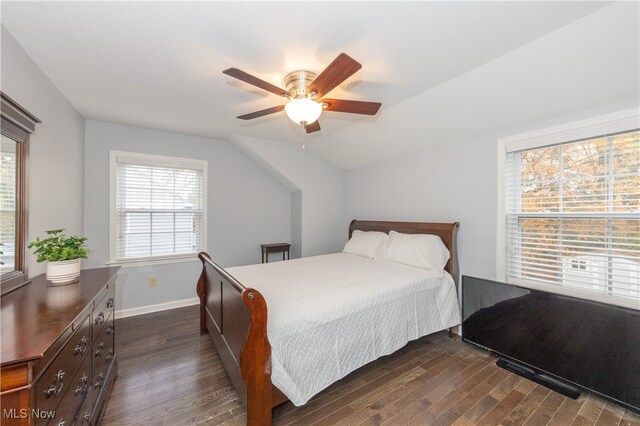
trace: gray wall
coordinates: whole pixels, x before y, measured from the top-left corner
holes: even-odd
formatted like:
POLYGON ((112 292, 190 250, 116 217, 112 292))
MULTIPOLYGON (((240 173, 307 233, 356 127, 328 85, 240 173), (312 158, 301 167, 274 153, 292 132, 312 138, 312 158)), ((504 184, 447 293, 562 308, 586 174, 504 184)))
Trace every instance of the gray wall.
POLYGON ((301 258, 302 234, 302 190, 291 192, 291 258, 301 258))
POLYGON ((343 171, 310 149, 303 150, 300 145, 279 141, 235 135, 231 139, 234 145, 292 191, 301 191, 300 209, 296 210, 301 212, 299 222, 293 223, 301 232, 294 232, 294 236, 300 239, 299 247, 300 256, 305 257, 342 251, 347 235, 347 228, 343 226, 343 171))
POLYGON ((346 171, 344 175, 344 192, 345 226, 352 219, 395 220, 445 222, 459 221, 461 225, 458 236, 460 265, 461 273, 491 279, 496 279, 497 187, 497 139, 504 137, 638 106, 638 98, 633 98, 626 102, 604 106, 498 133, 489 136, 431 148, 412 155, 346 171))
MULTIPOLYGON (((1 31, 1 90, 41 120, 31 138, 28 162, 28 241, 44 235, 45 230, 63 228, 69 233, 79 235, 83 234, 83 184, 84 119, 40 70, 9 32, 2 26, 1 31)), ((46 266, 35 262, 35 257, 31 255, 28 259, 29 276, 34 276, 44 272, 46 266)))
MULTIPOLYGON (((89 120, 86 124, 85 155, 85 234, 93 251, 90 261, 92 267, 104 266, 109 257, 109 150, 115 150, 208 160, 208 224, 208 251, 216 262, 226 267, 260 262, 259 243, 291 241, 291 192, 283 186, 228 142, 186 135, 89 120)), ((195 298, 195 286, 201 267, 197 262, 180 263, 122 268, 118 288, 116 310, 133 308, 195 298), (159 283, 155 289, 148 286, 148 277, 156 275, 159 283)))
POLYGON ((461 270, 465 273, 491 277, 495 276, 496 206, 496 169, 497 159, 495 145, 496 141, 491 137, 433 148, 411 156, 346 171, 344 175, 345 187, 344 191, 345 225, 352 219, 446 222, 461 221, 458 239, 461 270))

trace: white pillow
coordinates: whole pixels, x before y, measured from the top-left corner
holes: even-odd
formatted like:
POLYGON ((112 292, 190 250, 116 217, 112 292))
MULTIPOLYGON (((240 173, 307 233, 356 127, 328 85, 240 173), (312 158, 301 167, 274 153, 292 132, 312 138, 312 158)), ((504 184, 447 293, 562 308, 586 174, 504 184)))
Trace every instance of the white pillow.
POLYGON ((346 244, 342 252, 374 259, 381 258, 384 254, 386 246, 389 236, 383 232, 371 231, 367 232, 356 230, 352 232, 351 239, 346 244))
POLYGON ((439 278, 444 275, 444 268, 451 255, 439 236, 428 234, 405 234, 392 231, 389 234, 389 239, 384 257, 387 260, 412 266, 425 269, 430 269, 439 272, 439 278))

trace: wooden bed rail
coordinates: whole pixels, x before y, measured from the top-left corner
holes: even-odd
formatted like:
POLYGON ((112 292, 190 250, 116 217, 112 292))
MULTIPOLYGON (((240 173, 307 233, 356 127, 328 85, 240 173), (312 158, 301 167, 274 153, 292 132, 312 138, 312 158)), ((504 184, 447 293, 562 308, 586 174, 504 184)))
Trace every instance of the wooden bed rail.
POLYGON ((209 333, 236 389, 247 410, 247 425, 260 425, 271 424, 272 409, 274 397, 272 390, 271 375, 271 348, 267 335, 267 306, 264 298, 259 291, 244 286, 213 261, 207 253, 201 252, 198 256, 203 264, 203 269, 197 285, 197 293, 200 300, 200 334, 209 333))

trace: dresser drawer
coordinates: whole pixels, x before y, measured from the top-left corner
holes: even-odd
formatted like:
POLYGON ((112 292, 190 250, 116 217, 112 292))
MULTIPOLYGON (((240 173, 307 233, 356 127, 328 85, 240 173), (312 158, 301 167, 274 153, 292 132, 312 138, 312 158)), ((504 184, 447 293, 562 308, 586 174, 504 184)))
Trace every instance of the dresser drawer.
MULTIPOLYGON (((91 358, 86 356, 77 373, 71 381, 64 393, 64 395, 55 411, 55 417, 46 424, 57 426, 58 424, 67 426, 72 424, 80 407, 87 396, 90 386, 90 374, 91 358)), ((45 422, 37 421, 36 425, 45 424, 45 422)))
POLYGON ((104 327, 94 342, 94 346, 92 355, 93 359, 93 385, 94 389, 99 390, 102 386, 105 376, 114 357, 114 318, 112 314, 106 322, 104 327))
POLYGON ((108 290, 102 299, 96 305, 92 314, 93 334, 94 342, 104 327, 104 325, 112 314, 114 310, 114 287, 112 283, 108 289, 108 290))
POLYGON ((92 420, 92 416, 93 406, 95 402, 95 398, 93 397, 97 392, 90 387, 89 388, 88 394, 86 397, 78 412, 75 423, 76 426, 86 426, 91 424, 92 420))
POLYGON ((88 352, 90 335, 90 325, 88 316, 86 317, 77 330, 50 364, 41 375, 35 387, 35 407, 40 410, 54 410, 69 386, 71 386, 74 375, 81 365, 86 353, 88 352))

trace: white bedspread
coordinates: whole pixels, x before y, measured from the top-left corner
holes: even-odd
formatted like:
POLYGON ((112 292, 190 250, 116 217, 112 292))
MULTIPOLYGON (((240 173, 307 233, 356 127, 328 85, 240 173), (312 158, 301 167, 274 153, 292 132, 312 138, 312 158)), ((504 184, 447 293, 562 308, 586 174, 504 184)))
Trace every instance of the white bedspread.
POLYGON ((282 262, 227 268, 228 272, 246 286, 256 288, 266 298, 268 313, 268 335, 272 348, 272 382, 297 406, 303 405, 317 393, 354 370, 384 355, 390 354, 402 347, 409 341, 460 323, 460 312, 453 278, 448 274, 438 279, 435 272, 381 260, 373 260, 349 254, 337 253, 282 262))

